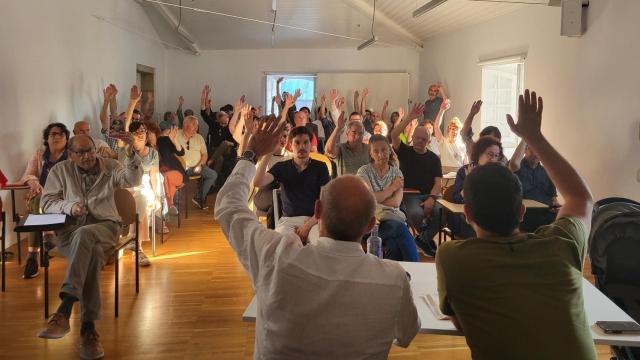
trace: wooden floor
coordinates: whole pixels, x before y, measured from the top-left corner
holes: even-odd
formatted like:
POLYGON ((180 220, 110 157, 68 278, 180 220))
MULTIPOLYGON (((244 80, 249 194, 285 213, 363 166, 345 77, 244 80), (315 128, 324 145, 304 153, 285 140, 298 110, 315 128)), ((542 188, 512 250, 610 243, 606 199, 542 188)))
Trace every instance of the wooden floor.
MULTIPOLYGON (((254 294, 250 282, 213 218, 212 203, 213 199, 209 199, 211 208, 206 211, 191 208, 189 220, 183 220, 181 229, 176 228, 175 217, 170 224, 171 232, 166 238, 168 242, 157 247, 156 258, 151 258, 153 266, 141 269, 141 292, 135 295, 131 257, 129 252, 121 263, 120 317, 115 319, 113 309, 113 266, 107 267, 102 274, 103 319, 95 323, 105 349, 105 358, 120 359, 252 359, 254 343, 254 324, 242 322, 241 315, 254 294)), ((23 280, 16 259, 7 262, 7 292, 0 294, 0 359, 77 359, 77 345, 79 341, 79 305, 75 306, 71 321, 72 330, 65 338, 58 340, 44 340, 36 337, 36 333, 45 323, 43 316, 43 274, 33 280, 23 280)), ((393 346, 390 359, 446 359, 450 360, 470 359, 470 353, 463 337, 419 334, 407 349, 393 346)), ((53 258, 50 269, 51 310, 55 311, 59 303, 57 293, 64 274, 65 259, 53 258)), ((609 359, 608 346, 598 346, 599 359, 609 359)), ((146 253, 151 255, 150 244, 144 243, 146 253)))

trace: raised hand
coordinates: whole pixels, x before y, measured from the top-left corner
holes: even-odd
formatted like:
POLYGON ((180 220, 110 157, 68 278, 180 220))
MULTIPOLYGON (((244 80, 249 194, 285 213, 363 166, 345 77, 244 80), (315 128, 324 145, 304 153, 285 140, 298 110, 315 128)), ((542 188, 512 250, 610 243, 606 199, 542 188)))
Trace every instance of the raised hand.
POLYGON ((140 101, 140 100, 142 96, 142 92, 138 89, 137 85, 133 85, 131 88, 130 93, 130 100, 132 101, 136 101, 136 102, 140 101))
POLYGON ((184 100, 183 96, 179 96, 178 103, 179 103, 179 107, 182 107, 183 103, 184 105, 184 100))
POLYGON ((279 144, 281 135, 286 125, 286 122, 278 122, 275 116, 271 115, 271 116, 262 118, 259 123, 258 126, 253 135, 250 139, 246 149, 252 150, 256 155, 259 158, 267 154, 273 153, 279 144))
POLYGON ((343 111, 345 103, 345 99, 343 95, 336 100, 336 107, 341 111, 343 111))
POLYGON ((295 92, 294 97, 296 99, 300 97, 302 93, 301 94, 301 89, 297 89, 295 92))
POLYGON ((178 131, 177 127, 173 126, 172 126, 169 131, 168 136, 172 143, 177 143, 177 137, 178 131))
POLYGON ((240 116, 246 119, 246 117, 249 113, 250 114, 251 105, 249 104, 245 104, 241 107, 240 112, 240 116))
POLYGON ((338 96, 338 90, 336 89, 331 89, 329 93, 330 99, 331 102, 333 103, 338 96))
POLYGON ((541 97, 537 97, 535 91, 531 92, 531 94, 527 88, 524 95, 520 95, 519 99, 518 114, 518 121, 516 124, 510 114, 507 114, 507 122, 514 133, 524 139, 529 143, 529 139, 541 136, 541 123, 543 107, 543 100, 541 97))
POLYGON ((277 84, 280 84, 284 79, 284 77, 279 77, 277 80, 277 84))
POLYGON ((242 96, 238 98, 234 105, 234 112, 240 111, 244 103, 244 100, 245 98, 243 94, 242 96))
POLYGON ((321 97, 321 104, 326 104, 326 95, 323 94, 321 97))
POLYGON ((412 109, 410 113, 409 114, 409 118, 414 119, 415 119, 422 115, 424 111, 424 105, 419 103, 415 103, 417 104, 414 104, 412 109))
POLYGON ((114 84, 110 84, 105 88, 103 92, 105 101, 106 100, 109 101, 114 98, 117 94, 117 89, 115 85, 114 84))
POLYGON ((397 121, 399 122, 404 118, 405 112, 403 107, 399 107, 397 110, 398 114, 399 114, 398 119, 397 121))
POLYGON ((451 103, 450 99, 443 99, 443 100, 440 106, 440 110, 441 110, 445 111, 450 109, 451 105, 451 103))
POLYGON ((355 90, 354 95, 355 98, 358 98, 360 95, 359 91, 357 90, 355 90))
POLYGON ((263 107, 261 106, 263 105, 259 105, 256 109, 256 115, 259 116, 262 114, 263 107))
POLYGON ((295 103, 296 99, 292 96, 289 94, 288 93, 285 97, 285 107, 287 108, 291 108, 295 103))
POLYGON ((480 100, 476 100, 472 105, 469 114, 470 116, 474 116, 478 114, 481 109, 482 103, 482 101, 480 100))
POLYGON ((389 105, 389 100, 385 100, 384 105, 383 103, 383 108, 387 108, 389 105))
POLYGON ((368 88, 364 88, 362 93, 362 97, 365 98, 369 95, 369 91, 368 88))

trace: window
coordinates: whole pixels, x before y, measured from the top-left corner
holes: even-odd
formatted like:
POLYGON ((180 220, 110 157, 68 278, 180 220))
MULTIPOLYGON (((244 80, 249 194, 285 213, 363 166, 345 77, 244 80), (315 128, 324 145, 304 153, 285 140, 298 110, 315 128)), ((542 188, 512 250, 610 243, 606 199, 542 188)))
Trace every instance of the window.
POLYGON ((523 93, 524 87, 524 64, 522 58, 515 61, 507 63, 502 62, 498 63, 494 62, 490 63, 482 64, 482 99, 483 103, 481 113, 481 127, 492 126, 498 127, 502 135, 502 144, 506 157, 510 158, 514 151, 518 141, 517 136, 512 133, 506 121, 506 114, 510 114, 515 117, 517 113, 518 96, 523 93))
MULTIPOLYGON (((266 79, 266 84, 265 109, 264 113, 269 114, 271 110, 271 98, 276 95, 276 82, 279 77, 283 77, 284 79, 280 86, 281 97, 283 92, 287 92, 293 95, 297 89, 301 90, 302 94, 296 101, 297 110, 305 106, 311 109, 311 113, 314 114, 313 105, 314 104, 315 84, 316 76, 309 74, 277 74, 267 74, 266 79)), ((274 108, 274 113, 278 115, 279 111, 277 103, 274 108)))

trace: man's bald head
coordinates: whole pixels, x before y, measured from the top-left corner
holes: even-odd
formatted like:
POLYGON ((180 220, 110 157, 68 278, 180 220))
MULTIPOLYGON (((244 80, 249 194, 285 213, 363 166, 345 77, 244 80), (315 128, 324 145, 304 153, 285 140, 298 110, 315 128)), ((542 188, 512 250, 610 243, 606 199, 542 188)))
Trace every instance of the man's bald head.
POLYGON ((88 121, 82 120, 77 122, 74 125, 73 131, 74 135, 86 135, 91 136, 91 129, 90 124, 88 121))
POLYGON ((319 217, 320 235, 329 237, 336 240, 349 241, 360 241, 363 235, 370 231, 375 222, 375 212, 376 202, 373 195, 366 186, 363 180, 353 175, 345 175, 331 181, 322 189, 319 201, 316 205, 316 213, 319 217))

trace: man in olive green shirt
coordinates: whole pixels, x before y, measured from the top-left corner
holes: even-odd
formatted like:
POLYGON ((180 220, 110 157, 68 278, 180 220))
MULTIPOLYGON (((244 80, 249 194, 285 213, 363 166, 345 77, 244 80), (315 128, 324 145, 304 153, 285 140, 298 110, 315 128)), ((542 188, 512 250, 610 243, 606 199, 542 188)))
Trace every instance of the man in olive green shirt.
POLYGON ((522 220, 525 210, 522 204, 522 187, 516 176, 500 164, 491 164, 475 168, 467 177, 464 186, 466 219, 479 237, 471 239, 447 242, 438 249, 436 257, 440 306, 443 313, 450 316, 456 327, 464 333, 474 359, 597 359, 582 296, 582 266, 591 221, 592 201, 590 190, 575 170, 548 142, 540 131, 542 99, 527 90, 520 98, 518 124, 508 115, 508 122, 513 132, 523 138, 540 156, 551 178, 566 201, 553 224, 540 228, 534 233, 518 233, 518 225, 522 220))

